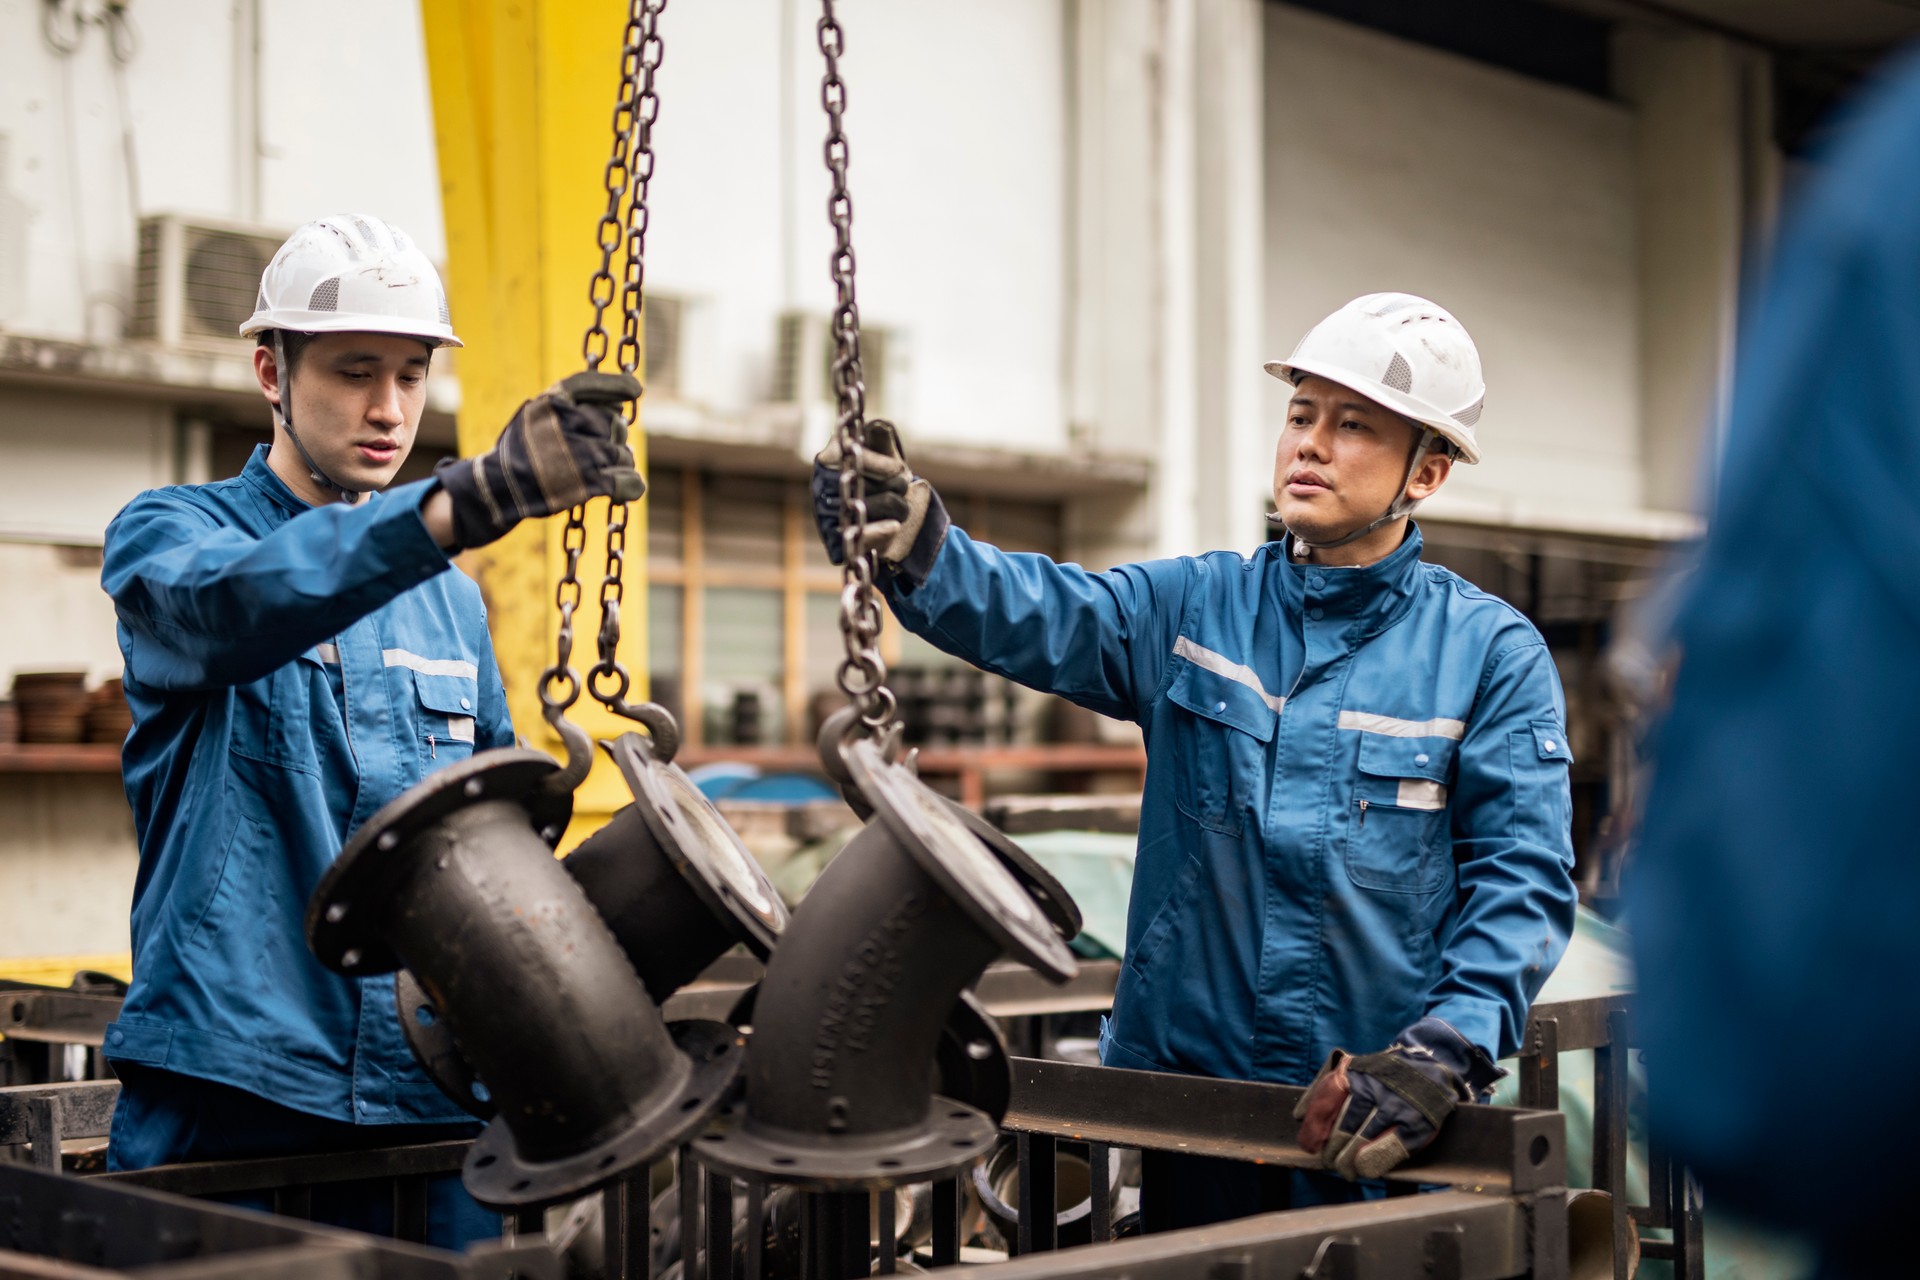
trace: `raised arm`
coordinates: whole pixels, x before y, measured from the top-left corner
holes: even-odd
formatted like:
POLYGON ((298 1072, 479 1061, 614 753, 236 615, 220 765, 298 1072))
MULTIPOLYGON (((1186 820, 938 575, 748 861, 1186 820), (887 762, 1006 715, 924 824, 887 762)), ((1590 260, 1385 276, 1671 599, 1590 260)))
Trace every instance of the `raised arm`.
POLYGON ((1170 560, 1123 566, 1099 574, 1040 555, 1006 553, 951 529, 925 581, 915 586, 896 576, 887 593, 895 614, 907 627, 942 650, 1028 686, 1059 695, 1104 715, 1142 721, 1170 657, 1192 567, 1188 561, 1170 560))
POLYGON ((181 493, 161 489, 140 495, 115 518, 106 534, 102 581, 123 626, 141 641, 128 655, 133 677, 152 688, 191 690, 235 685, 258 679, 407 590, 447 569, 450 561, 424 525, 418 508, 436 483, 430 480, 398 487, 380 499, 353 506, 334 505, 303 511, 263 538, 223 525, 181 493))

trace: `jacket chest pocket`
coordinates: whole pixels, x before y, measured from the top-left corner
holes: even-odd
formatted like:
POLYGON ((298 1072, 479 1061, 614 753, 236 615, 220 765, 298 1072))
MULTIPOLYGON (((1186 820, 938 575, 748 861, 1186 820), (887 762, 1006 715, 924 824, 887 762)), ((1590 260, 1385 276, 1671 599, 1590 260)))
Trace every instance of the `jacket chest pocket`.
POLYGON ((475 707, 478 694, 477 679, 453 675, 434 675, 416 672, 414 678, 417 701, 416 729, 422 772, 427 773, 468 758, 473 754, 475 733, 475 707))
POLYGON ((1269 750, 1279 714, 1260 691, 1188 661, 1175 678, 1167 694, 1174 707, 1170 713, 1175 752, 1174 801, 1180 812, 1203 827, 1237 837, 1243 833, 1246 814, 1263 800, 1269 750))
POLYGON ((230 748, 235 753, 267 764, 317 774, 319 770, 313 742, 314 686, 318 681, 324 691, 325 671, 317 654, 310 650, 261 679, 233 688, 230 700, 231 716, 230 748))
POLYGON ((1448 800, 1458 744, 1448 738, 1404 738, 1362 733, 1345 860, 1351 880, 1361 887, 1395 892, 1427 893, 1444 884, 1451 864, 1448 800))

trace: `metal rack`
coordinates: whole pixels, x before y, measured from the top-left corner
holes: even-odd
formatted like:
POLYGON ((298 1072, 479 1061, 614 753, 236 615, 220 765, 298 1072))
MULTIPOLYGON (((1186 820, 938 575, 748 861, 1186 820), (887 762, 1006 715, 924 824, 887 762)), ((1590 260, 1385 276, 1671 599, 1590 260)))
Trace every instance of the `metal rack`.
MULTIPOLYGON (((1292 1108, 1301 1091, 1287 1086, 1153 1074, 1016 1057, 1013 1102, 1002 1128, 1019 1142, 1020 1224, 1009 1261, 976 1269, 984 1279, 1124 1275, 1140 1280, 1207 1275, 1535 1277, 1550 1280, 1567 1275, 1564 1116, 1543 1106, 1557 1097, 1561 1053, 1593 1049, 1596 1108, 1593 1186, 1614 1193, 1616 1240, 1632 1225, 1673 1230, 1673 1241, 1643 1241, 1642 1257, 1672 1259, 1676 1280, 1704 1276, 1698 1185, 1657 1146, 1651 1153, 1651 1205, 1625 1204, 1628 1084, 1627 996, 1537 1005, 1520 1062, 1521 1108, 1475 1107, 1458 1111, 1436 1143, 1392 1177, 1387 1201, 1275 1213, 1203 1229, 1114 1240, 1113 1208, 1101 1178, 1093 1179, 1090 1246, 1059 1250, 1051 1206, 1062 1142, 1086 1143, 1091 1167, 1102 1168, 1111 1147, 1169 1149, 1306 1168, 1316 1164, 1297 1148, 1292 1108)), ((556 1274, 535 1213, 508 1220, 509 1244, 460 1256, 405 1242, 424 1234, 424 1179, 458 1169, 468 1144, 455 1142, 347 1153, 170 1166, 133 1173, 83 1177, 51 1173, 60 1139, 104 1136, 118 1086, 109 1080, 0 1088, 0 1148, 31 1143, 37 1170, 0 1163, 0 1274, 7 1273, 6 1249, 36 1253, 37 1275, 100 1275, 96 1269, 59 1270, 43 1259, 120 1269, 174 1259, 176 1276, 231 1274, 233 1248, 281 1248, 271 1263, 276 1275, 337 1275, 344 1250, 366 1276, 556 1274), (392 1181, 397 1243, 301 1223, 315 1184, 368 1177, 392 1181), (269 1190, 283 1219, 267 1219, 178 1197, 269 1190), (94 1241, 112 1223, 113 1250, 94 1241)), ((681 1280, 764 1277, 762 1199, 749 1187, 739 1270, 734 1269, 733 1181, 707 1172, 684 1147, 677 1158, 681 1280)), ((809 1196, 801 1222, 806 1275, 865 1274, 874 1233, 883 1272, 893 1255, 893 1198, 854 1194, 809 1196)), ((650 1277, 648 1180, 643 1172, 605 1191, 608 1275, 650 1277)), ((1014 969, 990 974, 994 1006, 1034 1015, 1103 1002, 1097 982, 1068 996, 1014 969)), ((961 1186, 949 1179, 932 1184, 933 1266, 958 1260, 961 1186)), ((728 982, 687 994, 717 1003, 728 982)))

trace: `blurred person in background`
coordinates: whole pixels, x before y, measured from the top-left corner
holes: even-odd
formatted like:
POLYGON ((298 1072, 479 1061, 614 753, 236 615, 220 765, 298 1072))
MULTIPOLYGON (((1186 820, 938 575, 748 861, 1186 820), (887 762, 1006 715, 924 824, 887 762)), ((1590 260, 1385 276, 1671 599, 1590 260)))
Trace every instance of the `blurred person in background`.
MULTIPOLYGON (((1143 728, 1149 757, 1123 967, 1100 1054, 1108 1066, 1303 1085, 1301 1143, 1333 1176, 1169 1153, 1149 1153, 1142 1201, 1148 1229, 1192 1226, 1276 1208, 1377 1195, 1377 1179, 1431 1141, 1456 1105, 1485 1096, 1524 1029, 1528 1006, 1565 951, 1575 912, 1563 690, 1543 638, 1517 610, 1423 559, 1411 511, 1480 452, 1474 431, 1486 393, 1478 353, 1462 324, 1428 299, 1388 292, 1355 299, 1308 332, 1289 359, 1265 366, 1291 389, 1272 480, 1280 538, 1246 556, 1226 551, 1091 572, 1038 555, 1004 553, 953 528, 937 493, 909 470, 892 427, 873 423, 862 457, 870 522, 860 549, 878 551, 888 602, 908 630, 978 666, 1143 728)), ((845 549, 837 442, 816 460, 813 486, 821 538, 837 564, 845 549)))
MULTIPOLYGON (((125 506, 106 531, 102 583, 115 605, 134 725, 122 761, 141 854, 132 910, 133 984, 103 1047, 123 1085, 110 1130, 110 1169, 419 1143, 478 1130, 430 1081, 403 1041, 391 976, 352 979, 323 968, 304 944, 305 903, 355 827, 432 771, 515 740, 478 586, 451 566, 450 553, 494 541, 522 518, 544 516, 605 493, 637 498, 641 488, 614 404, 640 392, 624 375, 580 375, 523 405, 491 453, 441 464, 433 477, 388 489, 416 441, 434 351, 458 345, 436 269, 404 232, 372 216, 325 217, 296 231, 267 266, 245 335, 257 338, 253 369, 274 417, 274 435, 232 480, 147 491, 125 506)), ((450 1174, 432 1181, 428 1240, 453 1248, 501 1231, 450 1174)), ((384 1183, 315 1187, 315 1219, 390 1233, 393 1197, 384 1183)))
POLYGON ((1711 525, 1672 629, 1680 657, 1670 712, 1656 735, 1654 775, 1627 894, 1641 984, 1637 1010, 1651 1078, 1652 1123, 1697 1172, 1712 1203, 1812 1237, 1823 1250, 1825 1276, 1905 1275, 1914 1264, 1907 1222, 1920 1120, 1900 1073, 1919 1059, 1920 871, 1906 739, 1920 722, 1920 168, 1920 61, 1905 66, 1864 98, 1782 235, 1762 301, 1745 335, 1711 525), (1820 1125, 1851 1108, 1849 1125, 1828 1132, 1820 1125))

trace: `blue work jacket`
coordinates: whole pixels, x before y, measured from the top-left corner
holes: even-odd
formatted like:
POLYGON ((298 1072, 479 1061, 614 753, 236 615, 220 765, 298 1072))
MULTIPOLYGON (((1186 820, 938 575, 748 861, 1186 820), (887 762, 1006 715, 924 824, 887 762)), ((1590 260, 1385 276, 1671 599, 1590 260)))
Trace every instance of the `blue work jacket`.
POLYGON ((123 749, 123 770, 141 852, 132 910, 133 982, 119 1018, 106 1032, 106 1056, 232 1085, 301 1111, 365 1124, 466 1119, 420 1071, 400 1035, 391 977, 346 978, 321 967, 303 941, 307 899, 354 827, 433 770, 514 740, 479 591, 428 534, 418 510, 434 481, 411 483, 353 506, 311 507, 269 470, 263 445, 236 479, 143 492, 117 515, 106 534, 102 583, 115 604, 134 727, 123 749))
POLYGON ((1544 640, 1516 610, 1420 557, 1421 536, 1415 528, 1392 555, 1364 569, 1291 564, 1280 541, 1245 556, 1228 552, 1130 565, 1097 574, 1038 555, 1004 553, 952 529, 924 585, 888 590, 899 619, 937 647, 1002 675, 1144 728, 1148 764, 1123 968, 1101 1058, 1115 1066, 1305 1084, 1332 1047, 1373 1052, 1423 1015, 1441 1016, 1494 1057, 1515 1050, 1530 1001, 1563 954, 1574 918, 1567 745, 1561 688, 1544 640))

